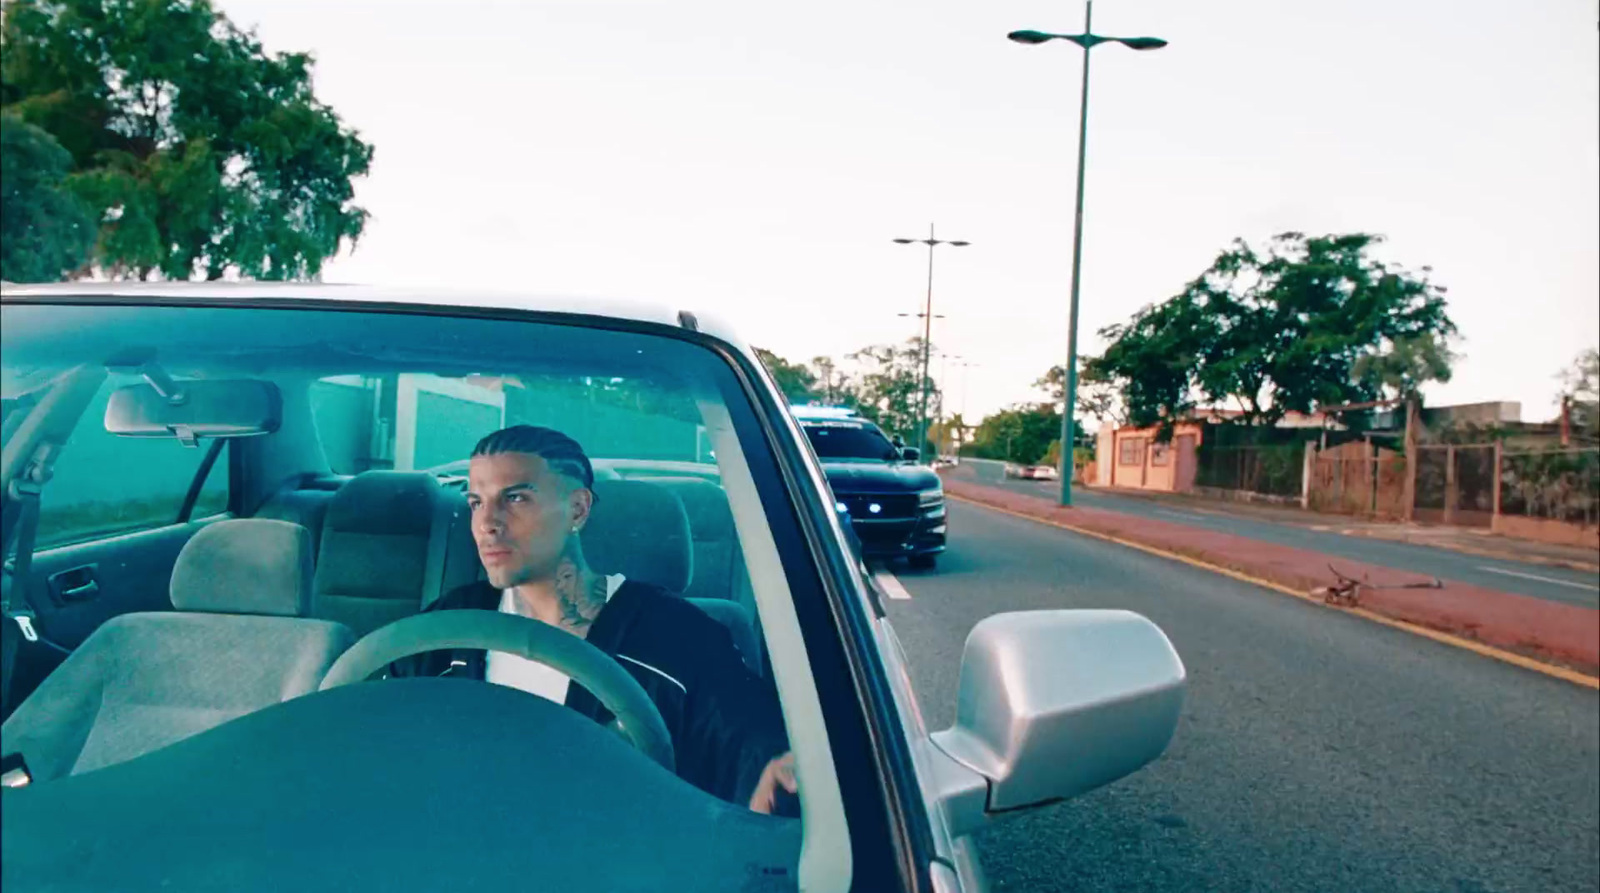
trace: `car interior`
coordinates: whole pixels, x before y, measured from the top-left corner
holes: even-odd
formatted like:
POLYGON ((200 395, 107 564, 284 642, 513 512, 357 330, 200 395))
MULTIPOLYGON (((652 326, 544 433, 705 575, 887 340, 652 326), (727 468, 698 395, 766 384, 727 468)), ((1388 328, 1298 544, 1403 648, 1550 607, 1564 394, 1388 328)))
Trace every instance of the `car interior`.
MULTIPOLYGON (((618 735, 543 700, 496 686, 412 678, 319 691, 331 667, 365 637, 415 615, 443 594, 483 577, 459 480, 425 470, 331 470, 308 396, 314 382, 342 370, 253 371, 195 363, 171 370, 149 360, 141 364, 86 364, 7 386, 7 476, 26 481, 32 459, 48 454, 54 477, 39 489, 38 545, 16 578, 26 588, 7 610, 35 617, 38 635, 15 645, 5 686, 4 751, 25 761, 22 776, 6 775, 7 811, 28 821, 7 824, 7 880, 30 858, 45 872, 71 871, 89 889, 190 836, 216 832, 215 818, 292 775, 323 803, 345 797, 362 825, 401 808, 383 781, 417 770, 452 781, 436 795, 506 809, 514 791, 537 792, 537 803, 611 803, 591 815, 614 821, 648 803, 680 828, 640 827, 657 865, 681 864, 690 874, 741 863, 740 851, 774 871, 791 872, 800 849, 800 823, 720 802, 667 773, 654 775, 618 735), (60 528, 85 521, 50 509, 53 486, 77 476, 140 468, 143 455, 184 455, 193 476, 175 486, 168 521, 138 524, 116 518, 67 536, 60 528), (186 818, 161 832, 128 832, 124 805, 171 798, 186 818), (488 773, 438 765, 438 754, 466 752, 501 767, 488 773), (101 858, 79 865, 57 844, 71 839, 102 841, 101 858), (240 420, 242 384, 265 394, 265 418, 240 420), (76 399, 78 411, 41 412, 42 404, 76 399), (367 761, 333 753, 335 739, 367 761), (169 399, 175 387, 190 396, 186 406, 169 399), (528 761, 528 749, 563 759, 528 761), (431 710, 454 721, 428 722, 431 710)), ((772 662, 732 504, 713 463, 596 458, 595 505, 581 539, 591 567, 677 592, 727 628, 742 658, 777 694, 772 662)), ((557 810, 508 837, 539 836, 562 854, 544 859, 557 888, 587 888, 602 840, 583 841, 584 824, 557 810)), ((268 811, 235 830, 269 847, 294 848, 311 817, 310 803, 266 794, 268 811)), ((206 882, 234 889, 267 889, 290 874, 260 872, 245 881, 210 863, 206 882)), ((397 870, 377 861, 383 841, 373 836, 360 849, 376 877, 397 870)), ((481 843, 434 865, 438 879, 452 878, 481 843)), ((725 889, 735 873, 705 875, 697 889, 725 889)), ((507 861, 500 876, 512 884, 527 865, 507 861)), ((474 866, 475 878, 496 877, 497 868, 474 866)))
MULTIPOLYGON (((28 761, 34 781, 97 768, 170 743, 172 736, 148 736, 104 750, 99 742, 126 719, 114 711, 87 718, 60 706, 62 697, 83 702, 101 677, 131 686, 138 677, 125 656, 121 665, 100 653, 132 635, 160 639, 162 626, 181 615, 205 615, 229 630, 245 628, 258 614, 286 620, 280 627, 319 630, 329 658, 309 669, 323 671, 348 644, 388 623, 415 614, 450 590, 482 578, 464 495, 429 473, 374 470, 351 476, 298 476, 245 519, 196 519, 168 571, 171 612, 141 611, 109 618, 7 718, 1 733, 10 748, 44 738, 76 741, 79 752, 53 743, 47 757, 28 761), (214 576, 196 580, 195 566, 209 568, 214 576), (63 728, 39 729, 44 716, 63 728), (72 679, 70 695, 54 693, 72 679)), ((770 672, 725 492, 710 480, 672 475, 624 478, 597 462, 596 503, 582 538, 586 556, 596 570, 658 585, 685 598, 727 627, 745 662, 757 673, 770 672)), ((161 709, 196 711, 179 726, 190 734, 249 711, 212 706, 216 698, 196 692, 197 704, 163 703, 161 709)), ((46 551, 35 558, 37 594, 46 605, 57 557, 46 551)), ((283 683, 277 701, 315 689, 316 678, 298 678, 298 684, 283 683)), ((263 635, 277 635, 271 651, 282 653, 285 634, 268 625, 263 635)), ((211 664, 188 651, 190 676, 211 664)), ((238 704, 262 706, 276 701, 246 698, 238 704)), ((240 643, 229 654, 261 653, 240 643)), ((159 574, 151 558, 137 564, 159 574)), ((87 547, 68 549, 78 561, 87 547)), ((162 648, 132 648, 130 656, 162 648)), ((182 698, 181 689, 160 697, 182 698)))

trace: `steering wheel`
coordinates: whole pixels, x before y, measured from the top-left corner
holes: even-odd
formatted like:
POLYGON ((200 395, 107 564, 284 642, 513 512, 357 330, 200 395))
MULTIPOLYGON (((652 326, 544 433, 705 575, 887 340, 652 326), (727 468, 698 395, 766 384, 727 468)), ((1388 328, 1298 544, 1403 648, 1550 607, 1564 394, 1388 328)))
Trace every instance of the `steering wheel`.
POLYGON ((355 643, 336 660, 319 686, 319 691, 366 680, 399 659, 433 651, 455 649, 498 651, 541 663, 565 674, 592 693, 615 717, 623 734, 639 750, 669 771, 675 772, 675 754, 663 717, 638 682, 610 656, 580 637, 536 620, 495 611, 471 609, 452 609, 414 615, 379 628, 355 643))

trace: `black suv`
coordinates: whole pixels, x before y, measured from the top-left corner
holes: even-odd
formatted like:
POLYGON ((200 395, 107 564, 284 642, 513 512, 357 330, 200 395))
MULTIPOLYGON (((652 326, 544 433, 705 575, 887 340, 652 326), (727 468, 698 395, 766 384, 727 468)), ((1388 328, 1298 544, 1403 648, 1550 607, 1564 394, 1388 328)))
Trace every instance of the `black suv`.
POLYGON ((872 422, 843 410, 793 407, 796 416, 821 462, 833 492, 837 509, 848 516, 865 557, 906 557, 914 568, 932 568, 946 545, 946 513, 941 481, 932 470, 917 463, 918 451, 897 446, 872 422))

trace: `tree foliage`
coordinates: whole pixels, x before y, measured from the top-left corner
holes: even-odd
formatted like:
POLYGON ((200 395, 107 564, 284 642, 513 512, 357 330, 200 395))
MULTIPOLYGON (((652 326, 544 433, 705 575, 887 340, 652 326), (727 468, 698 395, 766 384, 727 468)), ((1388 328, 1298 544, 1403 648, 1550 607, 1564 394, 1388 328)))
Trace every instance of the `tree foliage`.
MULTIPOLYGON (((900 345, 871 345, 850 353, 839 363, 828 357, 815 357, 808 366, 793 363, 767 350, 757 349, 757 353, 791 402, 824 401, 831 405, 850 407, 891 434, 913 442, 915 437, 923 382, 921 373, 922 339, 913 338, 900 345)), ((932 376, 927 379, 929 438, 923 449, 939 442, 944 396, 932 376)))
POLYGON ((1086 373, 1115 383, 1131 424, 1166 426, 1203 401, 1213 404, 1237 403, 1247 423, 1272 425, 1288 411, 1309 411, 1317 406, 1374 399, 1386 392, 1413 393, 1426 381, 1447 379, 1452 358, 1448 340, 1457 332, 1445 309, 1444 288, 1429 281, 1427 267, 1417 275, 1369 256, 1381 237, 1361 233, 1313 237, 1289 232, 1275 237, 1261 251, 1238 239, 1177 295, 1099 333, 1111 343, 1103 354, 1087 363, 1086 373))
MULTIPOLYGON (((1116 382, 1105 378, 1099 370, 1091 366, 1091 357, 1078 357, 1079 371, 1076 389, 1075 410, 1078 419, 1093 418, 1100 422, 1121 426, 1126 420, 1122 409, 1116 382)), ((1034 382, 1034 388, 1044 391, 1057 406, 1063 405, 1066 386, 1065 364, 1053 366, 1042 376, 1034 382)))
POLYGON ((755 352, 772 375, 776 383, 791 404, 802 404, 816 397, 815 388, 817 381, 816 375, 804 365, 792 363, 770 351, 760 348, 755 348, 755 352))
POLYGON ((1586 440, 1592 441, 1600 437, 1600 350, 1589 348, 1580 352, 1570 365, 1558 375, 1561 386, 1561 399, 1566 403, 1570 421, 1576 432, 1586 440))
POLYGON ((977 427, 972 444, 963 451, 963 455, 1037 465, 1050 451, 1053 444, 1058 446, 1062 419, 1055 406, 1048 403, 1015 405, 987 416, 977 427))
POLYGON ((1420 397, 1421 386, 1431 381, 1446 382, 1450 380, 1453 366, 1460 356, 1450 350, 1445 339, 1432 332, 1414 337, 1403 337, 1393 340, 1385 350, 1364 354, 1358 357, 1352 367, 1353 376, 1373 392, 1386 398, 1401 399, 1420 397))
POLYGON ((922 375, 923 341, 915 336, 900 345, 873 345, 849 354, 847 359, 855 364, 856 370, 849 383, 853 404, 861 414, 891 433, 899 434, 910 442, 915 438, 924 384, 928 392, 928 417, 931 424, 940 414, 941 395, 935 381, 930 377, 925 381, 922 375))
POLYGON ((268 54, 253 34, 240 30, 204 0, 9 0, 4 7, 4 57, 0 64, 0 106, 54 135, 72 156, 71 188, 91 206, 100 227, 93 261, 113 277, 220 278, 231 272, 246 278, 287 279, 314 276, 347 239, 352 245, 364 228, 367 213, 353 204, 352 179, 368 172, 373 151, 311 92, 312 57, 303 53, 268 54))
POLYGON ((58 281, 87 263, 96 229, 87 209, 76 195, 63 186, 72 164, 71 156, 50 134, 11 115, 0 115, 0 279, 13 282, 58 281))

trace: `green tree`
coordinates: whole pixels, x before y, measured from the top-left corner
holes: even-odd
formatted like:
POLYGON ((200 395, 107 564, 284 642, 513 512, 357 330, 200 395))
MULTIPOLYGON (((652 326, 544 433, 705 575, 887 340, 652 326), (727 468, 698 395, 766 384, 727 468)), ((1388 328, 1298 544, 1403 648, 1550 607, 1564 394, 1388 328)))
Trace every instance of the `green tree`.
POLYGON ((1417 275, 1369 256, 1382 238, 1367 234, 1318 236, 1287 233, 1274 237, 1262 251, 1238 239, 1203 273, 1168 301, 1145 308, 1127 322, 1100 330, 1110 346, 1087 366, 1093 375, 1115 382, 1132 425, 1161 425, 1169 434, 1172 423, 1203 400, 1215 404, 1237 401, 1246 423, 1273 424, 1289 411, 1310 411, 1314 406, 1374 399, 1387 388, 1406 389, 1449 374, 1449 339, 1457 332, 1445 309, 1444 288, 1429 281, 1427 266, 1417 275))
MULTIPOLYGON (((1091 366, 1092 357, 1079 357, 1079 371, 1075 400, 1076 418, 1081 429, 1081 419, 1090 418, 1120 426, 1125 421, 1120 407, 1118 387, 1115 382, 1104 378, 1098 369, 1091 366)), ((1033 384, 1034 388, 1044 391, 1057 406, 1063 405, 1065 386, 1064 364, 1053 366, 1033 384)))
POLYGON ((778 386, 791 404, 802 404, 815 398, 816 377, 806 366, 792 363, 770 351, 760 348, 755 348, 756 353, 773 377, 778 386))
POLYGON ((373 150, 312 94, 312 57, 303 53, 267 54, 253 34, 239 30, 205 0, 8 0, 0 30, 5 49, 0 65, 0 106, 53 134, 74 158, 69 185, 91 206, 100 226, 93 262, 110 277, 221 278, 231 272, 246 278, 287 279, 314 276, 347 239, 352 245, 363 230, 368 214, 353 203, 352 179, 368 172, 373 150))
POLYGON ((863 348, 847 356, 860 370, 846 383, 858 411, 887 431, 901 436, 911 442, 915 439, 923 386, 928 390, 928 414, 930 427, 936 419, 941 396, 936 383, 931 376, 925 380, 921 374, 922 356, 922 339, 913 337, 901 345, 876 345, 863 348))
POLYGON ((1571 364, 1557 376, 1561 386, 1561 402, 1566 405, 1573 429, 1587 440, 1594 440, 1600 436, 1600 350, 1589 348, 1580 352, 1571 364))
POLYGON ((13 116, 0 114, 0 279, 15 282, 58 281, 87 263, 94 239, 95 225, 83 203, 62 185, 73 163, 70 154, 48 133, 13 116))
POLYGON ((951 454, 959 455, 962 451, 962 447, 966 442, 966 433, 973 427, 965 421, 962 414, 957 412, 947 418, 943 418, 931 429, 929 440, 941 447, 941 454, 944 448, 948 448, 951 454))
POLYGON ((1432 332, 1414 337, 1402 337, 1391 342, 1383 349, 1359 356, 1351 367, 1354 377, 1373 392, 1387 398, 1406 399, 1420 396, 1421 387, 1430 381, 1449 382, 1453 366, 1461 357, 1449 349, 1447 342, 1432 332))
POLYGON ((1047 403, 1016 405, 989 415, 977 427, 973 443, 963 454, 979 457, 1037 465, 1059 439, 1061 416, 1053 405, 1047 403))

